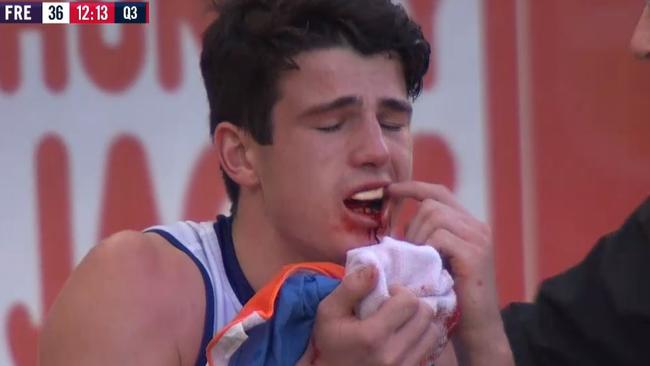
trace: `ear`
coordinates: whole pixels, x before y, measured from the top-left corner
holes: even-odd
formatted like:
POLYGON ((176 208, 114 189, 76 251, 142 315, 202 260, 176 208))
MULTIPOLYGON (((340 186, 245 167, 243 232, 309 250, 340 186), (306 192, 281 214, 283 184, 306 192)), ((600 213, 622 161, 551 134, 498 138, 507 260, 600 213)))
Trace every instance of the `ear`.
POLYGON ((251 149, 252 138, 241 129, 230 122, 224 121, 218 124, 214 133, 214 143, 217 149, 219 155, 221 167, 231 179, 241 186, 251 187, 258 184, 259 180, 254 168, 254 155, 251 149))

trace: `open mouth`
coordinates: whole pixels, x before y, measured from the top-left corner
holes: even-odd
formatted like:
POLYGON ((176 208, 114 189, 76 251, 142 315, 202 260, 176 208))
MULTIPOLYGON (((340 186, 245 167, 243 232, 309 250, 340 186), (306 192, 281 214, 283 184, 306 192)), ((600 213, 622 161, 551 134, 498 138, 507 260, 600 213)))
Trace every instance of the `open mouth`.
POLYGON ((385 197, 383 188, 379 188, 377 189, 359 192, 344 200, 345 206, 350 210, 358 214, 364 215, 375 221, 381 226, 382 214, 382 210, 384 207, 385 197))

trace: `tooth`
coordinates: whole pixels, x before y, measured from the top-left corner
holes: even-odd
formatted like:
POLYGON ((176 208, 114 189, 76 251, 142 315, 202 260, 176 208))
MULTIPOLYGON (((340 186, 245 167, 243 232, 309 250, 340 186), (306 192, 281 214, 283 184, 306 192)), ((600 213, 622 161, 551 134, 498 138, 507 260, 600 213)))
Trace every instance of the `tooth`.
POLYGON ((378 188, 378 189, 360 192, 355 194, 351 198, 355 200, 361 200, 363 201, 380 199, 383 198, 384 190, 383 188, 378 188))

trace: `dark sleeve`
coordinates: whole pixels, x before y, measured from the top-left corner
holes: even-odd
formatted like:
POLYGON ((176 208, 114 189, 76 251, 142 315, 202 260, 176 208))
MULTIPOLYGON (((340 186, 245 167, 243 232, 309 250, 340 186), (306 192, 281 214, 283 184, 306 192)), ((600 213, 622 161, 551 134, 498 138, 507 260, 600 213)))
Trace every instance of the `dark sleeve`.
POLYGON ((609 366, 650 365, 650 197, 625 223, 619 230, 602 238, 582 262, 568 271, 543 282, 534 304, 517 303, 510 305, 502 311, 505 328, 518 366, 605 365, 609 366))

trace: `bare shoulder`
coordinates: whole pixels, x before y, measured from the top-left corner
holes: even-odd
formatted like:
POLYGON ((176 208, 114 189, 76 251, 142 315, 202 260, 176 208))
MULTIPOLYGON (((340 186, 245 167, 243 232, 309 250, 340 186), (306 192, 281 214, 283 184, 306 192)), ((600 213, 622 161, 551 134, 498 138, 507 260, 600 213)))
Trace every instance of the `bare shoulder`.
MULTIPOLYGON (((160 289, 167 288, 177 280, 183 280, 185 276, 193 277, 197 272, 196 267, 186 255, 168 243, 159 235, 152 233, 145 233, 134 231, 122 231, 111 236, 92 249, 79 266, 79 270, 85 270, 87 266, 89 270, 102 269, 110 272, 115 271, 117 276, 129 276, 134 286, 145 284, 148 287, 154 285, 160 285, 160 289)), ((161 296, 166 294, 162 292, 154 294, 161 296)))
POLYGON ((123 231, 108 237, 90 251, 75 270, 64 286, 49 314, 43 330, 40 353, 42 365, 77 364, 139 364, 182 365, 194 363, 200 343, 205 307, 203 281, 199 271, 190 258, 157 235, 132 231, 123 231))

